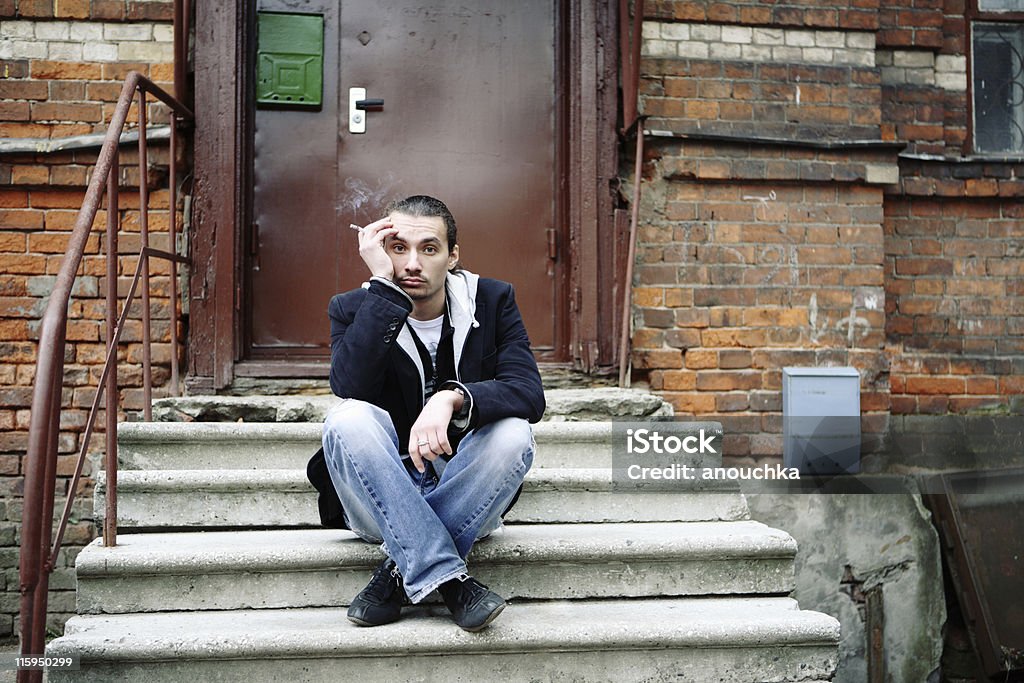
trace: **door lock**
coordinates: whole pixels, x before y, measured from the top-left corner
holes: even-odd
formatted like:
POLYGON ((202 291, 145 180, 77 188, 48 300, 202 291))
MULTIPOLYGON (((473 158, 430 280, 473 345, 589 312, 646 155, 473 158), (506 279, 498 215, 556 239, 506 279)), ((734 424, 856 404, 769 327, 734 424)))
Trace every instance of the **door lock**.
POLYGON ((382 109, 384 105, 384 99, 366 99, 366 89, 354 87, 349 89, 349 132, 353 134, 362 134, 366 132, 366 119, 365 112, 372 109, 377 110, 382 109))

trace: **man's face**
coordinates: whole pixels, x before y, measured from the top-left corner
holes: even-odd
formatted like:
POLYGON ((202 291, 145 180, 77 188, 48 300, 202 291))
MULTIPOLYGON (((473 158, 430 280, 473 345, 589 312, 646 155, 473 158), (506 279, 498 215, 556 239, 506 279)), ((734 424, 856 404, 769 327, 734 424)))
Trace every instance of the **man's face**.
POLYGON ((394 281, 417 303, 437 303, 437 299, 443 301, 446 273, 458 262, 458 245, 449 252, 444 221, 441 217, 418 217, 394 212, 390 218, 398 233, 386 239, 385 248, 394 265, 394 281))

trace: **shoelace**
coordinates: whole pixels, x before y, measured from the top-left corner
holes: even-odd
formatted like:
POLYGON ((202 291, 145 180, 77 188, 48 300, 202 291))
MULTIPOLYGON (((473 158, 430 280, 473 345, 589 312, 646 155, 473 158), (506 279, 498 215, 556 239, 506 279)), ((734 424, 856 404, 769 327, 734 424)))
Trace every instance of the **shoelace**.
POLYGON ((463 589, 468 597, 467 603, 471 602, 475 602, 487 594, 489 590, 487 586, 472 578, 470 578, 462 583, 463 589))
POLYGON ((390 597, 401 584, 401 577, 395 564, 384 564, 377 569, 372 577, 368 587, 371 593, 383 599, 390 597))

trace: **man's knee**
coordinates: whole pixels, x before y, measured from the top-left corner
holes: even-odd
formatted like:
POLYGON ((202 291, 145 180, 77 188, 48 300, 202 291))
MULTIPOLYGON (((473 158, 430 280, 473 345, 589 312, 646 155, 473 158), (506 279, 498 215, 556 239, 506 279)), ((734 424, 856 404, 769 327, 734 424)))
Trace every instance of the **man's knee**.
POLYGON ((362 457, 388 457, 387 448, 381 448, 387 442, 395 442, 394 428, 389 415, 382 409, 370 403, 354 399, 347 399, 329 410, 325 417, 323 429, 323 445, 329 461, 343 455, 362 457))
POLYGON ((486 442, 485 449, 488 455, 513 465, 524 463, 528 467, 532 462, 534 443, 532 430, 527 420, 520 418, 505 418, 488 425, 480 430, 486 442))
POLYGON ((363 433, 374 424, 391 424, 390 416, 379 407, 367 402, 354 399, 346 399, 331 408, 325 416, 323 431, 325 438, 329 435, 343 438, 355 434, 363 433))

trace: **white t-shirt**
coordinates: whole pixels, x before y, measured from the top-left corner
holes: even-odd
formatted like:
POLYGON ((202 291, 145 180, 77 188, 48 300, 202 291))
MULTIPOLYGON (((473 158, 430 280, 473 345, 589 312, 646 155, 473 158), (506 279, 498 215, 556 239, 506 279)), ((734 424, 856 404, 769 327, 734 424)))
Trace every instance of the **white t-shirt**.
POLYGON ((416 335, 428 351, 431 359, 432 365, 436 367, 436 356, 443 325, 444 317, 443 314, 434 319, 425 321, 416 320, 410 316, 406 319, 416 335))

